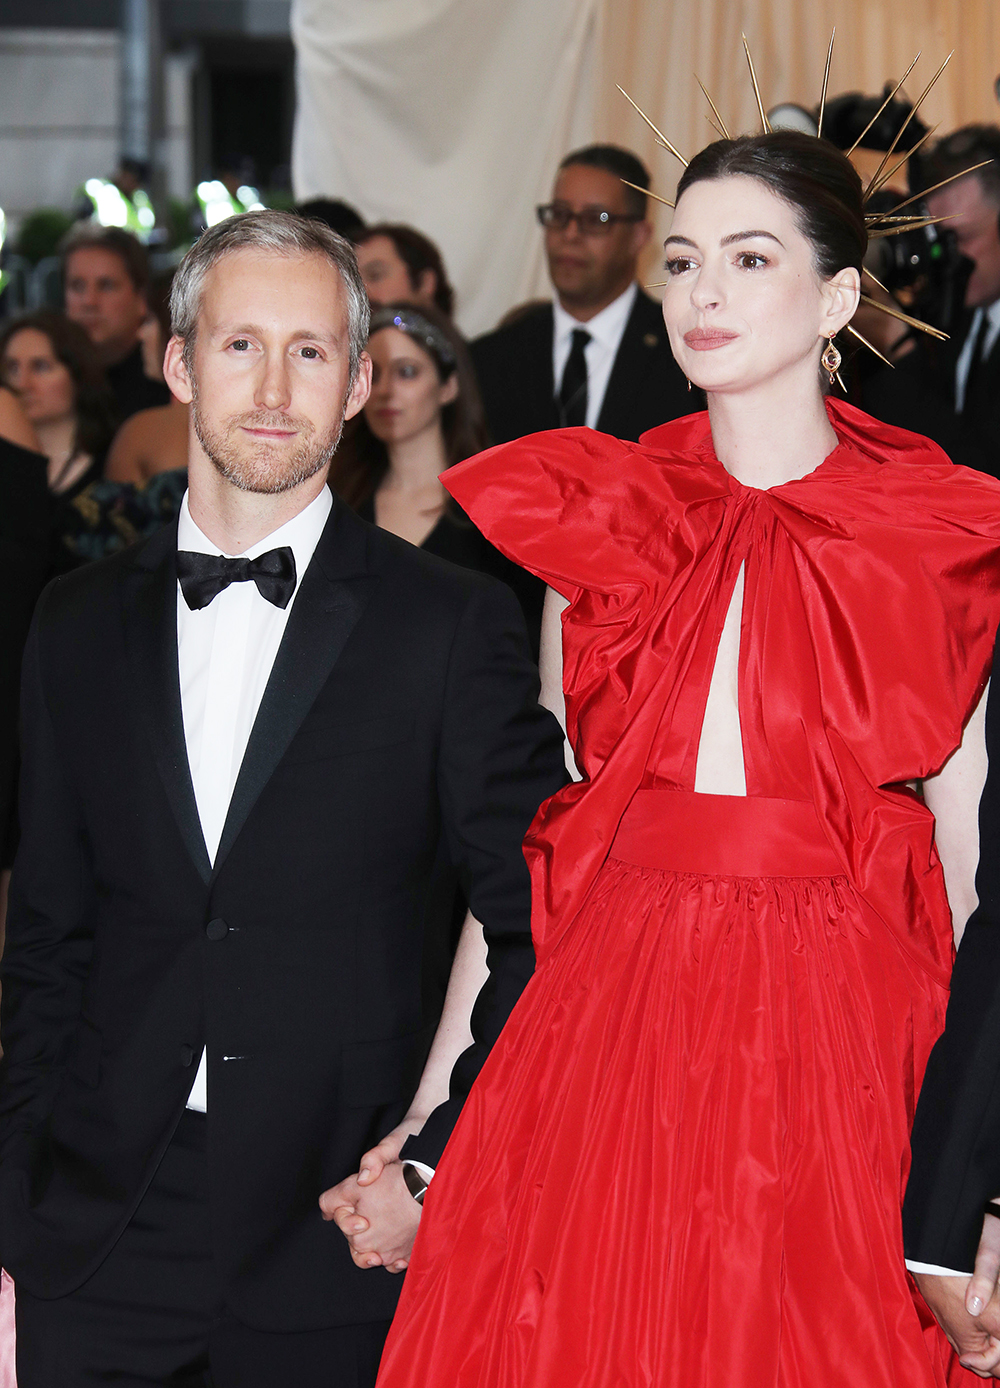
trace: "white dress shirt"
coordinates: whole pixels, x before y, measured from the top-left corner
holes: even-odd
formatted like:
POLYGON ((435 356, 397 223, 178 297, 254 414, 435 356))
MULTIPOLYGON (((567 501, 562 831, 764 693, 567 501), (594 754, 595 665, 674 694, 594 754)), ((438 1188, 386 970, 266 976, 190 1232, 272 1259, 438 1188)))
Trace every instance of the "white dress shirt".
MULTIPOLYGON (((190 610, 178 584, 177 625, 181 706, 187 753, 200 822, 209 858, 214 863, 232 796, 256 716, 305 570, 310 562, 334 503, 327 486, 301 513, 249 549, 242 556, 252 559, 281 546, 291 546, 295 560, 296 590, 285 610, 263 599, 253 581, 233 583, 201 610, 190 610)), ((178 550, 217 555, 223 553, 201 531, 192 519, 185 493, 178 521, 178 550)), ((186 1106, 204 1112, 207 1108, 207 1068, 204 1050, 186 1106)))
POLYGON ((587 322, 582 322, 568 314, 556 299, 553 305, 554 317, 553 348, 553 376, 556 395, 571 350, 573 330, 584 329, 591 337, 585 348, 588 382, 586 425, 591 428, 596 427, 617 353, 638 292, 638 286, 634 281, 619 297, 587 322))
POLYGON ((960 414, 964 407, 966 386, 970 370, 973 348, 977 338, 984 313, 989 321, 983 348, 983 359, 988 357, 1000 334, 1000 299, 989 305, 976 309, 956 364, 955 399, 955 410, 960 414))

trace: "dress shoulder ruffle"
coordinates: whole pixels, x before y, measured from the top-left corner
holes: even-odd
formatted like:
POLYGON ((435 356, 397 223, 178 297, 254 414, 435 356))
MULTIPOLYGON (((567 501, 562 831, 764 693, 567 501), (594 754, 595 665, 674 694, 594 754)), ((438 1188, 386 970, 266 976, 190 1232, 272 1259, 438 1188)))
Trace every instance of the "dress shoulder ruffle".
MULTIPOLYGON (((608 595, 667 576, 667 570, 695 554, 717 526, 717 517, 732 496, 746 490, 715 459, 707 413, 703 412, 650 430, 635 444, 582 428, 546 431, 495 447, 450 469, 442 478, 446 487, 495 546, 573 601, 581 590, 608 595)), ((943 542, 947 567, 961 550, 967 566, 985 541, 989 550, 1000 536, 1000 481, 967 468, 955 466, 932 440, 880 422, 846 403, 830 400, 826 404, 839 446, 809 475, 770 489, 765 495, 793 539, 821 532, 850 534, 880 547, 879 532, 890 538, 911 530, 929 548, 943 542)), ((933 567, 933 555, 924 552, 925 567, 933 567)))

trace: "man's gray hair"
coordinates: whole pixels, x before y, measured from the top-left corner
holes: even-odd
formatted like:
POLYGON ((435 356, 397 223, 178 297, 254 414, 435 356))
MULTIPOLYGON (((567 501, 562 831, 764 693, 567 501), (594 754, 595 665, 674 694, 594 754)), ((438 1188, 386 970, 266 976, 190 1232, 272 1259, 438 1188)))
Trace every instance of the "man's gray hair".
POLYGON ((353 385, 369 333, 370 306, 352 244, 321 222, 278 210, 263 210, 229 217, 206 230, 183 258, 174 276, 170 298, 171 332, 184 341, 184 358, 190 368, 205 275, 216 263, 228 254, 244 250, 254 250, 286 255, 317 254, 326 257, 340 275, 347 296, 350 376, 353 385))

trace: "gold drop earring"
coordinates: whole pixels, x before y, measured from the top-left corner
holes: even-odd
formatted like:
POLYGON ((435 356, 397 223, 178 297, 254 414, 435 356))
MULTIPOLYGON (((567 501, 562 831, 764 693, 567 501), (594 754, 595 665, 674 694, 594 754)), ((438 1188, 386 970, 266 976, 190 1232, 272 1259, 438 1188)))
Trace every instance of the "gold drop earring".
POLYGON ((837 373, 842 363, 842 356, 835 344, 833 336, 831 335, 821 357, 821 364, 828 374, 831 387, 835 382, 837 373))

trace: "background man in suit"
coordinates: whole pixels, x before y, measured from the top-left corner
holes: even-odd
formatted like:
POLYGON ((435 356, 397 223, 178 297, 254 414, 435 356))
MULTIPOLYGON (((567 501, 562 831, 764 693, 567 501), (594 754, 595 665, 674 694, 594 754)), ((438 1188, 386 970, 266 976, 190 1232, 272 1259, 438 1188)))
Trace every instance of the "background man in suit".
POLYGON ((369 390, 368 305, 351 247, 323 225, 272 211, 231 218, 206 232, 177 272, 165 373, 176 395, 192 405, 188 493, 177 525, 136 548, 58 580, 42 597, 25 658, 22 838, 13 878, 3 979, 0 1093, 0 1251, 16 1282, 20 1388, 68 1388, 95 1383, 361 1388, 372 1383, 399 1287, 395 1278, 355 1268, 345 1239, 322 1219, 318 1201, 386 1132, 414 1131, 412 1158, 433 1167, 467 1089, 532 969, 528 876, 519 845, 539 802, 565 780, 559 729, 540 707, 517 600, 501 584, 426 556, 335 503, 324 479, 345 417, 358 411, 369 390), (453 960, 451 913, 455 868, 486 936, 492 970, 470 1021, 474 1041, 457 1068, 450 1099, 441 1079, 469 1017, 469 968, 453 960))
POLYGON ((515 321, 470 344, 491 436, 497 443, 545 429, 584 424, 620 438, 636 440, 645 430, 703 407, 703 397, 689 392, 686 381, 673 359, 659 305, 639 288, 636 278, 639 257, 652 232, 645 193, 627 186, 622 179, 648 190, 649 174, 635 154, 611 145, 595 145, 570 153, 560 165, 551 203, 539 208, 549 271, 556 294, 555 304, 533 307, 515 321))
POLYGON ((973 265, 965 289, 963 312, 953 329, 950 343, 932 354, 941 364, 942 386, 960 427, 951 452, 954 460, 1000 477, 1000 128, 990 125, 970 125, 955 131, 938 143, 928 163, 925 178, 929 186, 988 160, 984 166, 930 194, 926 200, 932 216, 948 218, 944 225, 956 236, 959 250, 973 265))
POLYGON ((976 883, 979 904, 967 924, 955 960, 945 1030, 932 1052, 921 1089, 912 1136, 912 1162, 903 1211, 904 1246, 908 1265, 927 1303, 962 1356, 962 1362, 985 1377, 1000 1377, 1000 1299, 997 1292, 1000 1257, 1000 1142, 1000 764, 1000 638, 999 634, 985 719, 989 768, 979 809, 980 855, 976 883))
POLYGON ((65 314, 83 327, 98 351, 122 420, 139 411, 168 403, 171 395, 165 383, 145 375, 140 330, 150 313, 148 302, 150 271, 147 250, 132 234, 118 227, 103 227, 87 223, 73 229, 64 246, 65 314))

